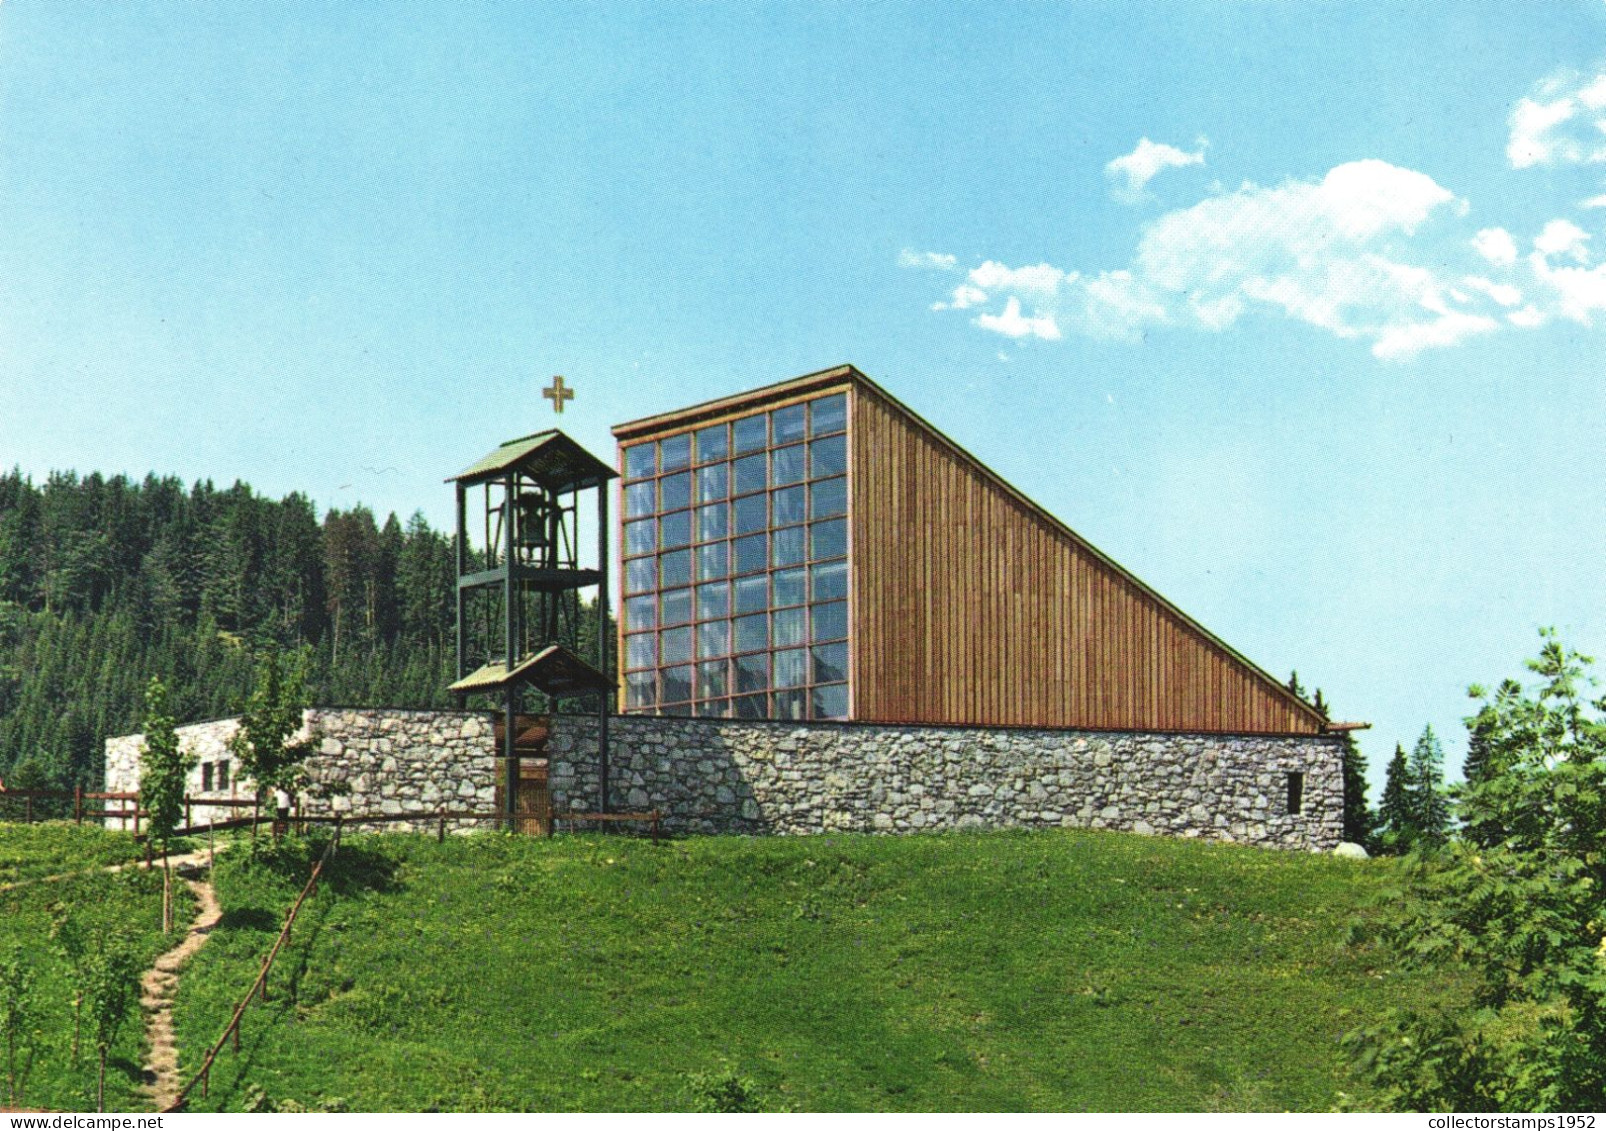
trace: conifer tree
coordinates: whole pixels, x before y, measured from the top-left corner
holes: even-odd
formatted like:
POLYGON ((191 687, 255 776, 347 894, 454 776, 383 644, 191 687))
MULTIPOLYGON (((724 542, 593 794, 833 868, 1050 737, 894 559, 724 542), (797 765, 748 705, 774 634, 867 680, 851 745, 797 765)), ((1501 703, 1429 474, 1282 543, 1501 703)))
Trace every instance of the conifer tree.
POLYGON ((1426 725, 1407 760, 1414 820, 1419 836, 1430 844, 1439 845, 1447 839, 1450 829, 1450 813, 1443 775, 1443 750, 1430 725, 1426 725))
POLYGON ((1387 767, 1385 785, 1377 815, 1379 830, 1379 848, 1388 853, 1404 853, 1414 844, 1419 834, 1409 768, 1403 746, 1397 742, 1395 752, 1387 767))

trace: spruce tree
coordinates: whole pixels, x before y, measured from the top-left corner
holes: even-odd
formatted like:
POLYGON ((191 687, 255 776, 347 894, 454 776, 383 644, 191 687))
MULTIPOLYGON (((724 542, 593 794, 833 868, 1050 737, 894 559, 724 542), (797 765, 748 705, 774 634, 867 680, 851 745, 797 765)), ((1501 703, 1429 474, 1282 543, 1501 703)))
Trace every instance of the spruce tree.
POLYGON ((1430 844, 1442 844, 1448 837, 1450 829, 1450 811, 1443 778, 1443 750, 1429 724, 1424 729, 1409 757, 1408 772, 1416 827, 1420 836, 1430 844))
POLYGON ((1395 752, 1387 767, 1385 785, 1377 814, 1380 851, 1387 853, 1404 853, 1414 844, 1419 834, 1409 768, 1403 746, 1397 742, 1395 752))

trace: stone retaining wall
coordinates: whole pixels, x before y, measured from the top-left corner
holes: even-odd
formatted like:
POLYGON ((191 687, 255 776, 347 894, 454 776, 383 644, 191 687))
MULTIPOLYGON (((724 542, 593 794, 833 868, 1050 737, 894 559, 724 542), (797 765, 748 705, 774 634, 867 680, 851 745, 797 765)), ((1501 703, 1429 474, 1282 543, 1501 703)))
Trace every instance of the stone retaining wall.
MULTIPOLYGON (((662 811, 670 828, 692 832, 804 833, 1005 827, 1091 827, 1214 839, 1281 848, 1327 850, 1340 843, 1342 827, 1342 745, 1338 737, 1114 733, 1046 730, 768 723, 722 720, 624 717, 610 720, 612 807, 662 811), (1290 773, 1302 774, 1301 812, 1288 814, 1290 773)), ((597 807, 594 718, 562 717, 555 720, 550 748, 550 782, 555 809, 597 807)))
MULTIPOLYGON (((301 735, 318 734, 318 750, 306 763, 312 787, 303 799, 303 811, 314 815, 347 812, 397 814, 452 810, 492 811, 495 804, 494 724, 486 713, 365 709, 314 708, 304 712, 301 735)), ((238 762, 226 747, 239 722, 231 717, 177 728, 181 746, 197 754, 200 763, 213 763, 213 782, 217 782, 217 763, 228 763, 230 787, 205 796, 251 798, 251 783, 238 779, 238 762)), ((143 734, 108 739, 106 746, 106 778, 108 791, 137 791, 143 734)), ((248 814, 231 809, 195 805, 192 818, 197 824, 248 814)), ((188 793, 202 796, 203 766, 199 764, 190 772, 188 793)), ((130 823, 109 818, 108 828, 130 823)))
MULTIPOLYGON (((803 834, 836 831, 886 832, 1011 826, 1108 828, 1297 849, 1329 850, 1339 843, 1342 825, 1341 740, 1336 737, 1164 734, 623 717, 610 720, 613 807, 660 811, 672 830, 703 833, 803 834), (1300 812, 1289 814, 1289 774, 1302 774, 1300 812)), ((496 755, 492 717, 488 713, 319 708, 306 712, 304 730, 320 734, 319 749, 307 765, 317 793, 348 792, 304 802, 306 812, 421 813, 446 809, 489 811, 495 806, 496 755)), ((548 774, 554 809, 592 810, 599 804, 594 716, 557 716, 553 721, 548 774)), ((250 797, 225 746, 238 723, 231 718, 179 728, 180 739, 207 763, 229 762, 231 795, 250 797)), ((142 735, 107 740, 106 781, 109 790, 136 790, 142 735)), ((233 812, 197 806, 194 820, 227 819, 233 812)), ((200 794, 201 769, 191 773, 191 793, 200 794)))

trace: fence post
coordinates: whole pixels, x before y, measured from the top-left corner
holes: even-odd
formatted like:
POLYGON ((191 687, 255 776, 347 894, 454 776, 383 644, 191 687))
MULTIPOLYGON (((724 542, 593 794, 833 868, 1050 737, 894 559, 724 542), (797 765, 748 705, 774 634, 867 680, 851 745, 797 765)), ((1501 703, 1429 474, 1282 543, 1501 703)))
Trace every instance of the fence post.
POLYGON ((438 843, 444 843, 446 831, 446 819, 443 815, 439 820, 438 833, 438 843))
POLYGON ((81 783, 76 783, 74 793, 75 824, 81 827, 83 814, 82 805, 82 787, 81 783))
POLYGON ((33 817, 33 801, 31 793, 25 796, 25 824, 31 824, 33 817))

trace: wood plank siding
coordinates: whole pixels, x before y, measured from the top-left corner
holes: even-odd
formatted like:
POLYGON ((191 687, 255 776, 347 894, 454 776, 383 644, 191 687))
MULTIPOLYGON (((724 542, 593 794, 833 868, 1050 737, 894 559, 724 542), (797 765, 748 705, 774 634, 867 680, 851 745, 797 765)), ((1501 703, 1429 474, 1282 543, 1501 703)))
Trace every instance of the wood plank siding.
POLYGON ((1324 720, 1269 676, 1242 658, 857 372, 850 401, 850 544, 853 686, 852 718, 865 721, 1240 733, 1317 733, 1324 720))
POLYGON ((661 439, 755 412, 845 391, 848 395, 848 585, 849 718, 857 721, 1227 733, 1310 734, 1322 731, 1326 722, 1316 711, 1031 501, 851 366, 842 367, 614 427, 620 446, 661 439))

